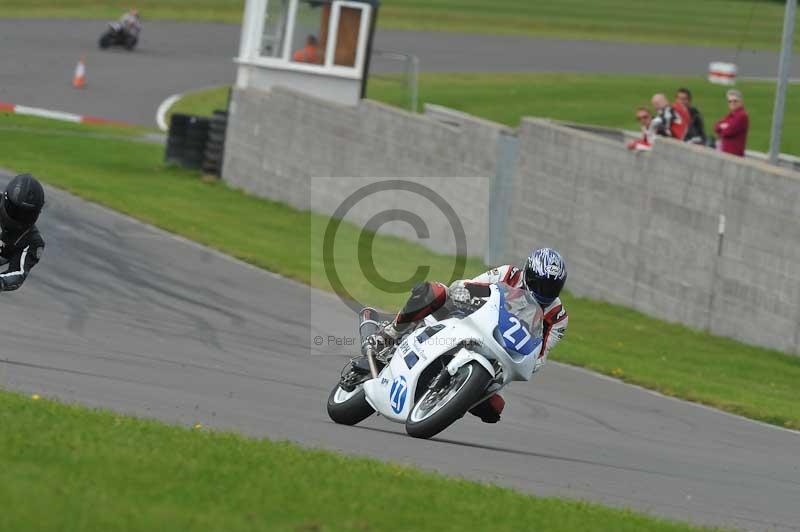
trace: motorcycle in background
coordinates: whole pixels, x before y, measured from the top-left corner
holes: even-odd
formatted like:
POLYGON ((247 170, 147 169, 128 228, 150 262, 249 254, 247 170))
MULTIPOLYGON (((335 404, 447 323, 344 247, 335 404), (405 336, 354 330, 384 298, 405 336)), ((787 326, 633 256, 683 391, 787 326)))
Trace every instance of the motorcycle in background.
POLYGON ((141 26, 134 24, 126 24, 118 21, 109 23, 107 31, 100 37, 98 44, 101 49, 106 49, 112 46, 121 46, 130 51, 134 49, 138 42, 139 34, 141 30, 141 26))

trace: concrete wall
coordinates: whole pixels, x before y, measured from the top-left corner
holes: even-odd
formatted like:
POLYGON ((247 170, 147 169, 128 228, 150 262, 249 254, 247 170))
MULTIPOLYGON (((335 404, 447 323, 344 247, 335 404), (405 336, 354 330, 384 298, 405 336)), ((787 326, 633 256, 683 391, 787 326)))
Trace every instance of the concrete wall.
POLYGON ((513 228, 507 250, 524 249, 545 243, 562 249, 570 266, 569 289, 575 293, 629 306, 663 319, 680 322, 724 336, 800 354, 800 180, 797 175, 759 162, 749 161, 668 140, 659 141, 652 152, 630 152, 620 143, 540 120, 524 119, 520 132, 520 152, 511 217, 513 228), (725 233, 719 254, 719 216, 725 216, 725 233))
MULTIPOLYGON (((621 141, 542 120, 524 119, 518 132, 458 113, 448 113, 446 123, 365 100, 355 107, 339 106, 276 87, 268 93, 250 89, 235 91, 226 148, 223 178, 235 187, 329 215, 356 189, 389 178, 402 178, 430 187, 457 211, 467 236, 467 254, 517 262, 530 247, 548 245, 561 248, 571 269, 567 286, 574 293, 629 306, 653 316, 752 343, 800 355, 800 179, 796 173, 669 140, 660 140, 651 152, 629 152, 621 141), (721 215, 726 220, 721 249, 718 231, 721 215)), ((377 212, 414 205, 427 224, 431 235, 422 242, 439 251, 455 251, 452 227, 439 208, 419 196, 400 191, 361 202, 346 217, 362 226, 377 212)), ((416 239, 408 224, 398 222, 382 227, 383 232, 416 239)))
MULTIPOLYGON (((266 92, 254 89, 234 90, 232 116, 227 135, 223 176, 229 184, 255 194, 287 202, 295 207, 330 214, 354 191, 367 184, 385 178, 400 178, 422 184, 436 192, 457 211, 467 237, 467 254, 480 256, 486 248, 490 186, 496 170, 498 136, 507 128, 477 119, 466 117, 459 126, 448 125, 371 101, 364 101, 355 107, 341 106, 280 88, 266 92)), ((426 221, 430 235, 421 241, 436 251, 456 252, 454 234, 449 221, 437 206, 412 192, 390 191, 370 197, 351 210, 346 219, 363 224, 379 211, 414 206, 426 221)), ((407 223, 395 222, 384 227, 383 232, 413 238, 414 232, 407 223)))

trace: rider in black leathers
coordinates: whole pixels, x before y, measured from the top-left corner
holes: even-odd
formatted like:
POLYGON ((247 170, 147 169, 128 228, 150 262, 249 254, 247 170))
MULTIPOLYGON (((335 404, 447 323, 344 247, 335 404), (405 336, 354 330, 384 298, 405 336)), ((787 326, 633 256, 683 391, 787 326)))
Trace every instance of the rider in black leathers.
POLYGON ((8 185, 0 198, 0 265, 7 265, 7 270, 0 275, 0 291, 10 291, 18 289, 26 279, 30 271, 41 259, 45 244, 35 224, 44 205, 44 191, 40 183, 28 173, 14 177, 8 185))

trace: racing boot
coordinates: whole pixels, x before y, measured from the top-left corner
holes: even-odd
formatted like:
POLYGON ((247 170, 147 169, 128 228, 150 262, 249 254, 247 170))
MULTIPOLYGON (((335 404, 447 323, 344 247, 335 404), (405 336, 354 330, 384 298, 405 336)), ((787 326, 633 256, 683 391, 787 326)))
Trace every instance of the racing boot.
POLYGON ((388 362, 388 354, 391 350, 400 340, 408 330, 412 324, 403 324, 397 325, 396 320, 387 323, 376 333, 372 335, 368 338, 368 343, 373 349, 378 361, 388 362))
POLYGON ((412 290, 411 295, 404 306, 391 322, 386 323, 381 329, 369 336, 362 346, 363 357, 359 357, 353 361, 353 371, 369 373, 369 368, 365 350, 366 344, 373 348, 376 355, 376 363, 386 365, 391 357, 392 348, 422 319, 443 307, 447 300, 447 287, 440 283, 431 283, 427 282, 416 285, 412 290))
POLYGON ((376 352, 381 352, 388 347, 392 347, 398 343, 406 333, 413 329, 419 321, 443 307, 447 300, 447 287, 440 283, 431 283, 427 282, 418 284, 412 289, 411 295, 404 306, 391 322, 387 323, 369 339, 372 346, 376 352))
POLYGON ((500 419, 505 403, 504 399, 498 394, 494 394, 484 401, 472 408, 469 412, 478 417, 485 423, 497 423, 500 419))
POLYGON ((376 352, 381 352, 387 347, 392 347, 398 343, 406 333, 413 329, 418 322, 443 307, 447 300, 447 287, 440 283, 418 283, 412 290, 411 295, 404 306, 391 322, 387 323, 375 334, 369 337, 376 352))

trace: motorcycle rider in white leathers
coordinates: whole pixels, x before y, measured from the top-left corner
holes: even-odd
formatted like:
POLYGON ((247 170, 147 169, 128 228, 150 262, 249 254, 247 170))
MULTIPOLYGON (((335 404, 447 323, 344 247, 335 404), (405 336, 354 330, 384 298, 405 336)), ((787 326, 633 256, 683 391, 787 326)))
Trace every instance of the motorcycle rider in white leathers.
MULTIPOLYGON (((516 288, 526 288, 541 306, 544 314, 543 346, 534 369, 534 373, 543 366, 550 351, 564 336, 568 323, 568 316, 559 297, 567 276, 566 264, 560 254, 552 248, 541 248, 533 250, 522 269, 509 265, 501 266, 488 271, 470 280, 455 281, 449 288, 440 283, 423 283, 415 286, 408 301, 392 322, 388 324, 369 340, 379 351, 387 345, 396 342, 420 320, 442 308, 448 300, 457 304, 470 302, 471 296, 469 290, 470 285, 484 285, 502 282, 516 288)), ((469 411, 488 423, 496 423, 500 418, 505 402, 499 394, 495 394, 469 411)))
POLYGON ((123 15, 119 20, 119 22, 124 30, 130 34, 136 36, 138 36, 142 28, 141 20, 137 9, 132 9, 123 15))

